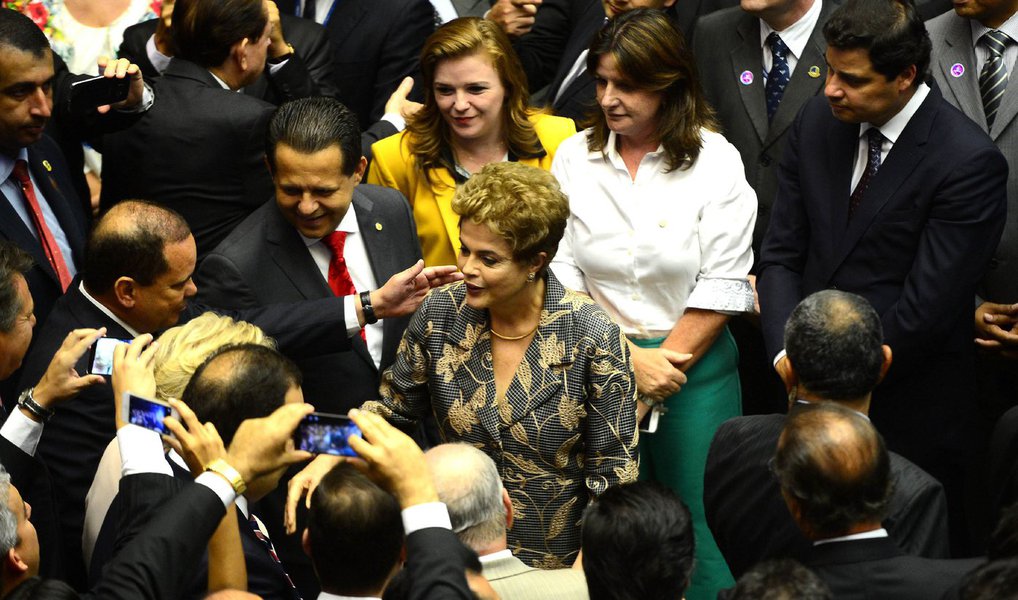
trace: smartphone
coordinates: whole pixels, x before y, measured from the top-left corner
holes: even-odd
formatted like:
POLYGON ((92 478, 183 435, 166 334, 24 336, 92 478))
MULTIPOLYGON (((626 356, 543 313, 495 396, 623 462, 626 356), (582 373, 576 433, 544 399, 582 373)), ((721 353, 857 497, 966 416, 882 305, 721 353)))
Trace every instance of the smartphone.
POLYGON ((359 428, 348 417, 340 415, 316 412, 308 415, 301 421, 294 433, 294 442, 297 449, 315 453, 320 453, 352 457, 357 457, 356 452, 348 445, 347 438, 352 435, 361 435, 359 428))
POLYGON ((75 110, 83 110, 90 109, 105 105, 119 103, 128 97, 130 86, 130 77, 118 78, 110 78, 100 75, 72 83, 71 88, 71 103, 75 110))
POLYGON ((172 435, 162 422, 164 418, 170 416, 177 417, 177 413, 166 403, 159 400, 147 398, 128 392, 124 392, 123 400, 123 414, 129 423, 167 435, 172 435))
POLYGON ((90 351, 88 362, 89 367, 88 372, 91 374, 96 374, 109 376, 112 372, 114 350, 117 344, 124 343, 130 344, 132 340, 102 337, 98 339, 92 347, 90 351))
POLYGON ((639 431, 647 433, 655 433, 658 428, 660 417, 663 411, 661 411, 659 407, 655 406, 643 417, 639 423, 639 431))

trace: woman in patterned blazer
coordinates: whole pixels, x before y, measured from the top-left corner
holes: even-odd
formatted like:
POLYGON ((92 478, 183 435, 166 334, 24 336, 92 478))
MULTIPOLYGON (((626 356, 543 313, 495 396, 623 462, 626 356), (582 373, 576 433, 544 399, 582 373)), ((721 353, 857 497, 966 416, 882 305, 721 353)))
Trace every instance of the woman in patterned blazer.
POLYGON ((509 547, 518 558, 535 567, 556 568, 572 564, 580 547, 580 518, 588 501, 613 485, 637 479, 636 389, 627 343, 619 327, 591 299, 563 288, 548 268, 564 230, 570 209, 555 179, 545 171, 513 162, 488 164, 459 190, 452 206, 461 217, 459 266, 466 279, 433 291, 417 311, 403 337, 395 363, 382 377, 379 401, 366 403, 363 408, 382 414, 394 424, 407 430, 426 415, 433 412, 444 440, 472 443, 494 459, 514 507, 514 522, 508 534, 509 547))

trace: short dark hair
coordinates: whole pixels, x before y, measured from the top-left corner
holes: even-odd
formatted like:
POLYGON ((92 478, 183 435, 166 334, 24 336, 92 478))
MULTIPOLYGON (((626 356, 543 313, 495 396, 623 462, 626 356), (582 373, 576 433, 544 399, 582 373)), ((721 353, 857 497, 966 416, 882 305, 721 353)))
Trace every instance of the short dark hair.
POLYGON ((340 463, 322 479, 312 496, 307 530, 312 559, 320 583, 324 591, 349 596, 363 596, 373 593, 383 586, 399 561, 404 537, 400 506, 393 496, 380 488, 363 474, 348 463, 340 463))
POLYGON ((725 600, 830 600, 834 597, 828 586, 820 577, 797 561, 786 558, 763 561, 757 564, 739 578, 735 586, 725 600))
POLYGON ((832 15, 822 29, 828 46, 841 50, 862 49, 867 51, 874 70, 889 80, 894 79, 911 65, 915 65, 917 70, 914 86, 918 86, 926 77, 929 67, 932 44, 922 19, 912 0, 847 0, 832 15))
POLYGON ((108 292, 119 277, 130 277, 141 285, 151 285, 155 279, 167 272, 169 268, 164 249, 167 244, 180 243, 192 235, 185 219, 174 211, 153 202, 141 200, 128 200, 119 203, 108 210, 100 219, 93 230, 87 243, 82 278, 90 293, 99 294, 108 292))
POLYGON ((342 156, 341 174, 349 176, 353 174, 362 155, 358 117, 344 105, 334 98, 320 96, 295 100, 285 103, 276 110, 270 121, 266 138, 266 156, 272 170, 275 171, 275 154, 277 144, 283 144, 302 154, 312 154, 339 144, 342 156))
POLYGON ((190 407, 201 422, 213 422, 225 445, 229 445, 241 423, 248 419, 266 417, 284 404, 285 396, 290 389, 301 386, 302 374, 291 361, 275 350, 261 345, 249 343, 225 346, 213 353, 198 367, 184 390, 182 400, 190 407))
POLYGON ((883 363, 883 331, 879 316, 866 299, 858 295, 836 290, 824 290, 808 296, 793 310, 785 327, 784 342, 788 358, 802 385, 812 393, 829 400, 847 400, 860 398, 871 392, 879 382, 883 363))
POLYGON ((675 493, 657 482, 641 481, 609 488, 585 509, 582 526, 582 562, 591 600, 670 600, 680 597, 688 584, 693 565, 694 540, 689 510, 675 493))
POLYGON ((994 530, 991 535, 987 547, 987 557, 990 561, 1008 558, 1018 558, 1018 503, 1006 507, 1001 511, 1001 515, 994 530))
POLYGON ((233 45, 245 39, 254 41, 260 39, 269 20, 261 0, 177 0, 174 9, 171 31, 176 56, 205 68, 221 65, 228 57, 233 45))
POLYGON ((16 285, 16 274, 25 275, 34 266, 34 259, 12 242, 0 239, 0 332, 10 332, 13 328, 17 317, 22 309, 16 285))
POLYGON ((842 535, 853 526, 862 523, 881 520, 886 512, 892 489, 889 457, 882 438, 865 416, 836 403, 822 402, 813 404, 798 404, 789 413, 774 456, 773 467, 784 493, 795 500, 801 512, 802 519, 816 535, 824 538, 842 535))
POLYGON ((37 57, 41 55, 47 50, 51 49, 49 42, 42 30, 34 23, 32 19, 14 9, 0 10, 0 49, 11 48, 23 52, 27 52, 37 57))
POLYGON ((960 587, 960 599, 965 600, 1013 600, 1018 598, 1018 559, 1010 558, 1011 559, 992 561, 984 564, 966 575, 962 580, 960 587))

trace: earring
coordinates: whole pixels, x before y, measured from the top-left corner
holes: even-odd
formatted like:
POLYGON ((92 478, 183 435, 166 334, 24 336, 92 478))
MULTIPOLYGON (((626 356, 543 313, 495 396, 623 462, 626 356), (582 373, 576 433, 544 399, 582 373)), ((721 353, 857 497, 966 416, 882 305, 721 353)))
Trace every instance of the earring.
POLYGON ((534 282, 536 278, 536 274, 534 272, 530 272, 527 276, 527 281, 532 283, 533 282, 534 282))

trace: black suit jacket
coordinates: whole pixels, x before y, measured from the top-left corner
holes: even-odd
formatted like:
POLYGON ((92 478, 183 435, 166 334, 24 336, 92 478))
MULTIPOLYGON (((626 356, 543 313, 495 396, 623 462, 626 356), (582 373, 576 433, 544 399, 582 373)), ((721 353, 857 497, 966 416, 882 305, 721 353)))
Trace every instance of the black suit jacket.
MULTIPOLYGON (((271 74, 268 64, 264 73, 256 82, 244 88, 243 93, 277 105, 297 98, 320 95, 338 97, 338 91, 332 65, 332 52, 327 33, 323 27, 312 21, 287 14, 280 14, 285 40, 294 47, 295 55, 283 67, 271 74)), ((153 19, 127 27, 123 40, 118 52, 119 56, 139 65, 146 79, 153 79, 161 75, 149 60, 147 52, 147 41, 155 34, 159 19, 153 19)))
POLYGON ((476 598, 467 585, 465 576, 466 564, 464 552, 469 552, 450 529, 439 528, 425 528, 412 533, 406 537, 406 551, 407 557, 404 569, 410 582, 410 600, 472 600, 476 598))
MULTIPOLYGON (((417 82, 418 60, 424 41, 435 30, 434 9, 428 0, 336 0, 331 14, 324 25, 329 34, 333 49, 332 62, 339 89, 339 100, 358 115, 361 129, 366 130, 383 116, 386 102, 405 76, 413 76, 417 82)), ((295 0, 279 0, 277 4, 282 13, 295 14, 295 0)), ((415 91, 413 98, 420 100, 420 93, 415 91)))
POLYGON ((746 172, 747 179, 756 192, 759 204, 753 239, 754 255, 759 258, 760 246, 768 224, 777 184, 777 171, 784 147, 786 134, 799 110, 805 102, 823 90, 827 68, 824 54, 827 46, 821 28, 837 5, 830 0, 825 0, 818 19, 784 93, 782 100, 772 120, 768 121, 762 63, 763 52, 760 42, 760 19, 735 6, 703 17, 697 24, 692 45, 702 86, 707 99, 714 108, 725 138, 739 149, 746 172), (744 85, 739 78, 745 71, 754 75, 751 85, 744 85))
MULTIPOLYGON (((249 217, 203 261, 196 276, 200 301, 216 306, 237 309, 258 307, 277 303, 334 297, 299 233, 280 213, 274 201, 267 203, 249 217)), ((362 183, 354 189, 353 199, 359 227, 377 284, 381 286, 393 275, 409 267, 422 257, 409 204, 398 191, 362 183)), ((298 362, 304 377, 302 386, 305 399, 320 411, 344 414, 364 402, 378 397, 379 372, 360 337, 356 336, 351 340, 353 351, 311 357, 298 362)), ((391 365, 408 321, 408 317, 383 320, 383 339, 381 371, 391 365)))
MULTIPOLYGON (((768 467, 785 422, 785 415, 772 414, 740 417, 728 420, 717 431, 711 444, 705 468, 703 493, 706 518, 715 540, 736 579, 759 561, 782 557, 802 558, 809 555, 810 544, 795 524, 782 498, 777 480, 768 467)), ((895 542, 908 553, 934 558, 946 558, 948 553, 947 507, 942 485, 929 475, 901 456, 891 453, 891 475, 895 486, 884 525, 895 542)))
POLYGON ((157 101, 131 129, 105 137, 103 182, 101 202, 103 210, 124 199, 141 198, 159 202, 181 213, 188 222, 196 238, 199 260, 219 243, 244 218, 271 196, 273 186, 264 158, 264 138, 274 106, 263 101, 222 88, 210 72, 189 61, 173 59, 162 77, 154 83, 157 101))
POLYGON ((40 556, 39 573, 42 577, 63 579, 63 573, 60 550, 61 541, 53 494, 52 478, 46 466, 33 456, 28 454, 5 438, 0 437, 0 463, 10 474, 11 482, 19 491, 24 501, 32 506, 31 521, 35 528, 38 536, 40 556))
MULTIPOLYGON (((64 567, 72 584, 81 587, 85 580, 80 544, 84 511, 84 500, 104 449, 115 433, 114 410, 111 386, 105 383, 87 388, 78 395, 62 404, 43 432, 37 454, 47 465, 59 485, 55 495, 60 518, 62 539, 74 541, 64 544, 64 567)), ((269 335, 275 338, 282 352, 293 358, 334 352, 348 348, 342 300, 333 298, 305 302, 298 305, 278 305, 241 311, 215 311, 260 326, 269 335)), ((130 334, 82 295, 75 280, 67 294, 57 302, 48 323, 37 334, 39 341, 26 356, 20 390, 34 385, 45 371, 53 355, 69 331, 83 327, 107 327, 107 337, 130 338, 130 334)), ((203 305, 190 303, 178 320, 182 324, 211 309, 203 305)), ((75 367, 79 373, 87 372, 86 355, 75 367)))
POLYGON ((870 302, 881 317, 885 339, 895 355, 886 380, 875 391, 871 417, 891 447, 939 478, 938 470, 971 447, 966 426, 972 358, 972 297, 1001 235, 1004 219, 1007 166, 1004 157, 979 127, 945 101, 935 86, 902 132, 869 185, 868 191, 852 220, 848 220, 851 175, 859 137, 859 126, 836 120, 823 96, 806 103, 790 130, 778 177, 778 187, 771 222, 763 244, 758 283, 764 336, 771 357, 783 347, 783 332, 788 316, 801 299, 820 289, 834 288, 860 294, 870 302))
POLYGON ((825 581, 832 591, 835 600, 926 600, 939 598, 966 574, 980 565, 981 559, 940 560, 905 555, 889 538, 871 539, 830 543, 812 547, 804 563, 825 581))

